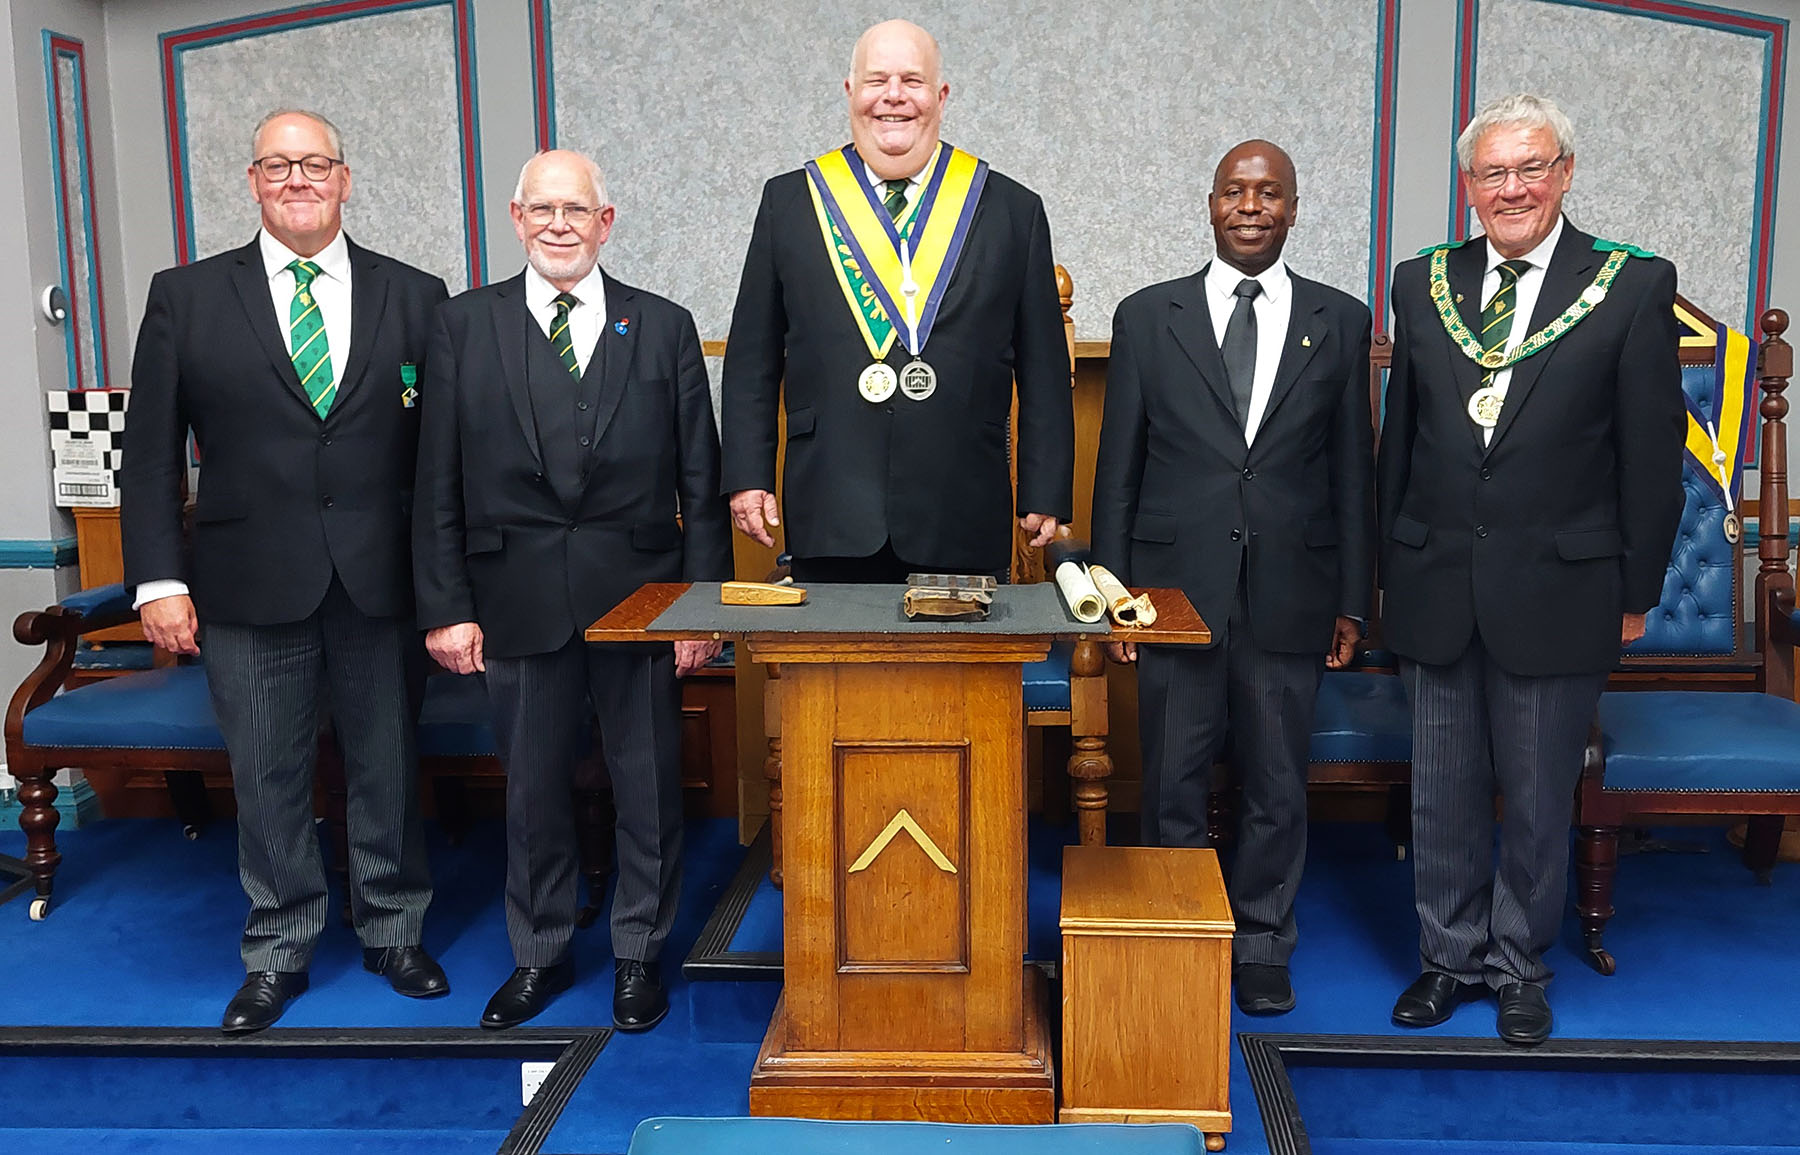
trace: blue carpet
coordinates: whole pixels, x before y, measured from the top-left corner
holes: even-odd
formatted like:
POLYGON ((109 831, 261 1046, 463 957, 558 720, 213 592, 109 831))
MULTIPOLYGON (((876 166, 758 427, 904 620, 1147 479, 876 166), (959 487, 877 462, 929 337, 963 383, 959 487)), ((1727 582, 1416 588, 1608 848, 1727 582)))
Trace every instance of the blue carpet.
MULTIPOLYGON (((23 899, 0 907, 0 943, 19 961, 0 988, 0 1025, 213 1026, 242 973, 236 948, 245 903, 236 883, 234 837, 226 825, 189 844, 172 820, 115 820, 63 834, 57 906, 47 922, 29 923, 23 899)), ((1634 856, 1622 859, 1608 944, 1618 959, 1618 975, 1603 978, 1582 964, 1572 912, 1551 962, 1558 1037, 1800 1041, 1800 988, 1794 962, 1800 915, 1800 867, 1778 867, 1774 887, 1757 887, 1718 830, 1671 831, 1706 846, 1706 854, 1634 856)), ((1272 1020, 1233 1015, 1235 1031, 1397 1035, 1387 1018, 1394 997, 1417 971, 1410 864, 1399 862, 1376 825, 1319 825, 1299 900, 1300 948, 1292 963, 1299 1009, 1272 1020)), ((658 1114, 743 1114, 755 1044, 714 1042, 678 966, 741 857, 732 821, 691 823, 681 913, 668 947, 671 1019, 648 1036, 614 1036, 578 1089, 544 1149, 549 1153, 623 1151, 637 1120, 658 1114)), ((355 936, 333 920, 313 965, 313 989, 291 1005, 284 1026, 473 1027, 486 998, 511 969, 500 904, 503 840, 498 823, 486 823, 452 848, 433 831, 432 852, 437 894, 425 936, 450 973, 454 993, 431 1003, 401 999, 361 968, 355 936)), ((227 1151, 492 1150, 497 1143, 396 1128, 360 1137, 190 1130, 154 1133, 121 1121, 104 1142, 74 1128, 0 1131, 0 1149, 51 1153, 94 1150, 227 1151)), ((578 984, 538 1020, 545 1026, 597 1026, 609 1022, 610 961, 604 922, 576 936, 578 984)), ((1056 958, 1056 861, 1072 827, 1033 829, 1029 948, 1033 957, 1056 958)), ((1340 1129, 1315 1148, 1364 1155, 1501 1150, 1494 1141, 1387 1134, 1378 1138, 1340 1129)), ((1247 1075, 1233 1048, 1231 1152, 1252 1155, 1268 1150, 1247 1075)), ((1685 1151, 1732 1142, 1705 1099, 1689 1098, 1688 1126, 1659 1134, 1685 1151)), ((736 949, 770 949, 779 942, 779 897, 766 887, 755 899, 736 949)), ((1493 1036, 1492 1002, 1466 1007, 1433 1035, 1493 1036)), ((1571 1144, 1505 1144, 1506 1151, 1609 1152, 1624 1132, 1602 1130, 1571 1144)), ((1334 1103, 1365 1093, 1317 1083, 1301 1102, 1325 1126, 1334 1103)), ((1383 1114, 1403 1117, 1418 1095, 1397 1083, 1385 1093, 1383 1114)), ((23 854, 22 835, 0 834, 0 853, 23 854)), ((1760 1136, 1747 1133, 1731 1152, 1751 1155, 1760 1136)), ((1615 1102, 1611 1091, 1586 1093, 1598 1104, 1615 1102)))

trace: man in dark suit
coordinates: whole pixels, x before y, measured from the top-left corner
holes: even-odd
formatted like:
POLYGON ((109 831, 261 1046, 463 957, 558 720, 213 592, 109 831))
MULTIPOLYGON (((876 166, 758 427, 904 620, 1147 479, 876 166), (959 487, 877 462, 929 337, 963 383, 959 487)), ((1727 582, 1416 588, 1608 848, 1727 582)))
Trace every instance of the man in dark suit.
POLYGON ((313 827, 313 774, 322 698, 346 760, 351 907, 367 966, 409 997, 444 995, 448 980, 420 942, 431 891, 416 789, 415 725, 421 664, 413 621, 407 523, 418 425, 414 385, 423 363, 430 312, 447 294, 442 280, 351 244, 341 231, 341 208, 352 188, 337 129, 317 113, 286 111, 267 116, 254 133, 249 189, 261 208, 261 232, 248 246, 154 276, 138 340, 121 475, 124 565, 149 640, 177 654, 205 654, 211 696, 232 765, 239 816, 239 873, 251 907, 241 944, 248 977, 225 1011, 227 1033, 256 1031, 278 1020, 287 1000, 306 989, 308 966, 328 912, 327 883, 313 827), (205 458, 195 506, 191 559, 183 546, 181 489, 189 429, 205 458))
POLYGON ((1462 179, 1486 236, 1398 266, 1393 289, 1395 341, 1378 466, 1384 637, 1400 658, 1413 713, 1413 812, 1415 883, 1423 973, 1398 999, 1392 1015, 1400 1025, 1422 1027, 1444 1022, 1459 1004, 1497 990, 1499 1036, 1517 1045, 1540 1043, 1552 1030, 1544 953, 1554 940, 1564 909, 1572 798, 1596 704, 1621 646, 1643 635, 1644 613, 1658 602, 1682 505, 1680 466, 1685 425, 1673 307, 1677 274, 1669 261, 1577 231, 1560 213, 1576 161, 1572 126, 1552 102, 1517 94, 1489 104, 1463 132, 1457 146, 1462 179), (1497 869, 1490 856, 1495 791, 1505 798, 1497 869))
POLYGON ((1011 561, 1013 512, 1039 547, 1072 515, 1073 427, 1067 355, 1045 212, 1037 195, 938 139, 947 92, 936 42, 915 24, 893 20, 870 28, 857 42, 846 84, 853 144, 765 184, 729 334, 723 381, 723 480, 737 529, 768 546, 780 515, 776 504, 777 409, 785 378, 787 547, 796 581, 894 582, 918 571, 1005 573, 1011 561), (1016 379, 1018 402, 1017 500, 1013 506, 1008 463, 1008 423, 1016 379))
POLYGON ((643 583, 730 577, 730 527, 719 487, 718 440, 700 342, 687 310, 603 274, 596 259, 615 218, 597 165, 581 154, 557 150, 535 156, 522 171, 510 211, 529 263, 518 277, 463 294, 440 308, 432 340, 419 461, 415 549, 420 620, 433 658, 457 673, 484 672, 507 776, 507 926, 517 968, 489 1001, 481 1025, 501 1029, 529 1020, 574 980, 569 946, 577 910, 578 854, 570 794, 576 762, 595 716, 616 802, 619 876, 612 909, 615 1027, 646 1031, 668 1012, 658 960, 677 908, 682 838, 679 678, 718 655, 719 643, 588 646, 583 630, 643 583))
POLYGON ((1137 661, 1144 774, 1141 817, 1144 842, 1156 846, 1205 846, 1209 778, 1229 732, 1244 791, 1240 833, 1229 889, 1237 925, 1233 949, 1237 1002, 1247 1013, 1280 1014, 1296 1005, 1287 967, 1297 936, 1293 908, 1306 846, 1306 776, 1315 697, 1324 666, 1341 667, 1351 658, 1373 587, 1373 447, 1367 381, 1372 316, 1360 300, 1292 273, 1280 257, 1297 205, 1296 171, 1284 150, 1254 139, 1232 148, 1217 166, 1209 204, 1218 255, 1198 274, 1145 288, 1122 302, 1116 312, 1094 491, 1093 556, 1129 585, 1181 588, 1214 632, 1210 648, 1110 645, 1115 660, 1137 661))

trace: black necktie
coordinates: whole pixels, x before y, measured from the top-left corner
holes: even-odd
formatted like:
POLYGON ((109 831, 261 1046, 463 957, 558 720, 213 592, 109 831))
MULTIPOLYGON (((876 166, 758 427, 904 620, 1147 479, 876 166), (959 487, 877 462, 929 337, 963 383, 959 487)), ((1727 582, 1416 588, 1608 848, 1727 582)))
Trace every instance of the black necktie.
POLYGON ((1252 302, 1261 290, 1260 281, 1247 277, 1233 290, 1237 300, 1226 330, 1221 350, 1231 390, 1235 414, 1241 427, 1246 427, 1251 401, 1257 349, 1257 325, 1252 302))

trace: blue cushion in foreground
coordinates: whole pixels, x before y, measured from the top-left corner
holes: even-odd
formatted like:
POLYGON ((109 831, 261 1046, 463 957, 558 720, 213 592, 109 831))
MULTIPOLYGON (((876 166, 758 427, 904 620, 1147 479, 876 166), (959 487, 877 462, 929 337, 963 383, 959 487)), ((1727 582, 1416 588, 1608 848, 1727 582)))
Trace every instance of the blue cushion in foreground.
POLYGON ((1071 709, 1070 682, 1070 665, 1074 643, 1065 641, 1053 643, 1046 660, 1023 664, 1023 700, 1026 711, 1038 710, 1065 711, 1071 709))
POLYGON ((1309 760, 1316 762, 1406 762, 1411 760, 1410 712, 1402 680, 1398 675, 1347 670, 1326 672, 1321 682, 1316 702, 1309 760))
POLYGON ((194 665, 162 668, 115 677, 67 691, 24 716, 23 739, 29 746, 222 750, 223 745, 209 695, 204 666, 194 665))
POLYGON ((910 1122, 856 1122, 766 1118, 651 1118, 637 1125, 627 1155, 751 1155, 764 1152, 786 1155, 1002 1155, 1199 1155, 1204 1149, 1201 1133, 1188 1124, 1119 1125, 1115 1124, 1072 1124, 1037 1126, 976 1125, 910 1122))
POLYGON ((1607 789, 1670 791, 1800 791, 1800 704, 1768 694, 1745 691, 1620 691, 1603 693, 1599 706, 1607 789))

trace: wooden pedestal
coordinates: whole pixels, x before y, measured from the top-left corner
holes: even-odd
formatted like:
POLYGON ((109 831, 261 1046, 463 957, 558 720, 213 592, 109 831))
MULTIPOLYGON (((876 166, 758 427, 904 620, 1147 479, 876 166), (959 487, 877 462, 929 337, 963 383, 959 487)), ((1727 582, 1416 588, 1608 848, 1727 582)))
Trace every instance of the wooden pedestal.
POLYGON ((1046 654, 1046 638, 950 636, 822 644, 818 638, 751 637, 753 660, 780 663, 784 814, 784 993, 753 1071, 749 1095, 752 1115, 1044 1124, 1054 1119, 1054 1077, 1041 988, 1022 965, 1026 940, 1026 865, 1021 664, 1046 654))
POLYGON ((1219 1150, 1232 1123, 1228 1099, 1232 917, 1216 856, 1212 850, 1071 846, 1064 851, 1061 909, 1063 1013, 1061 1122, 1187 1122, 1207 1133, 1208 1150, 1219 1150))

